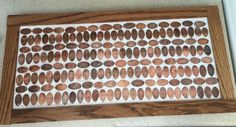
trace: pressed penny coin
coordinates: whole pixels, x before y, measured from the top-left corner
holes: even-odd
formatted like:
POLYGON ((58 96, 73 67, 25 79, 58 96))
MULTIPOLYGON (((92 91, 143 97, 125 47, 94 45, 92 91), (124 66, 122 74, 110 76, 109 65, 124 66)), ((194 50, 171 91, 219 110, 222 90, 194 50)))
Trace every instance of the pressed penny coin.
POLYGON ((150 100, 152 96, 152 91, 150 87, 147 87, 145 90, 145 95, 148 100, 150 100))
POLYGON ((159 95, 160 93, 160 97, 163 99, 165 99, 167 95, 167 92, 165 88, 163 87, 161 87, 160 90, 159 95))
POLYGON ((92 98, 91 92, 88 90, 86 90, 84 96, 86 102, 90 102, 91 100, 91 96, 92 98))
POLYGON ((156 88, 155 87, 152 91, 153 97, 154 99, 158 99, 159 95, 159 90, 156 88))
POLYGON ((196 88, 193 86, 191 86, 189 90, 190 96, 193 98, 195 98, 197 93, 196 88))
POLYGON ((56 92, 54 96, 54 101, 57 105, 60 104, 62 96, 61 97, 61 93, 57 92, 56 92))
POLYGON ((116 88, 114 92, 115 99, 118 100, 121 98, 121 90, 118 88, 116 88))
POLYGON ((62 97, 62 101, 63 105, 66 105, 68 102, 69 97, 68 92, 63 92, 62 97))
POLYGON ((136 66, 134 70, 134 75, 135 73, 136 78, 138 78, 142 75, 142 71, 140 67, 138 66, 136 66))
POLYGON ((172 88, 168 88, 167 90, 167 94, 170 99, 172 99, 174 96, 174 90, 172 88))
POLYGON ((30 98, 30 101, 32 105, 34 105, 38 102, 38 98, 37 94, 33 93, 30 98))
POLYGON ((82 103, 84 99, 84 92, 81 90, 80 89, 77 93, 77 99, 79 103, 82 103))
POLYGON ((23 97, 23 104, 26 106, 28 106, 30 100, 28 99, 30 99, 28 94, 25 94, 23 97))
POLYGON ((122 91, 122 97, 125 101, 126 100, 129 98, 129 92, 128 88, 123 88, 122 91))
POLYGON ((213 87, 212 90, 212 94, 214 97, 218 97, 220 93, 218 88, 217 87, 213 87))
POLYGON ((182 94, 181 91, 182 90, 178 87, 176 87, 175 90, 175 95, 176 99, 180 99, 182 94))
POLYGON ((139 88, 137 92, 138 96, 138 99, 141 100, 143 99, 145 94, 143 89, 141 88, 139 88))
POLYGON ((75 92, 71 92, 69 95, 69 99, 72 104, 74 103, 76 99, 76 95, 75 92))
POLYGON ((18 93, 15 97, 15 102, 16 106, 17 106, 21 105, 22 101, 22 96, 19 94, 18 93))
POLYGON ((39 96, 39 104, 42 105, 45 103, 46 99, 46 97, 44 93, 41 93, 39 96))
POLYGON ((130 93, 130 97, 133 101, 137 96, 137 93, 135 89, 133 88, 131 88, 130 93))
POLYGON ((187 87, 183 87, 182 90, 182 94, 184 98, 188 98, 189 94, 189 91, 187 87))
POLYGON ((109 89, 107 92, 107 99, 110 101, 112 101, 114 97, 114 94, 112 89, 109 89))
POLYGON ((92 99, 95 103, 97 101, 99 97, 99 93, 98 90, 94 90, 92 93, 92 99))
POLYGON ((52 93, 48 93, 46 96, 46 103, 47 105, 51 105, 53 102, 53 94, 52 93))

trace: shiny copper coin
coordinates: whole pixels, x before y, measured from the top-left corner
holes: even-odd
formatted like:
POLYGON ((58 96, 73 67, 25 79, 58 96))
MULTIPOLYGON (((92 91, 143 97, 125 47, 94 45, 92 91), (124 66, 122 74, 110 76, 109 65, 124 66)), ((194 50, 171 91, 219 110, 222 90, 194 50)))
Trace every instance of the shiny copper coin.
POLYGON ((39 104, 42 105, 45 103, 46 99, 46 97, 44 93, 41 93, 39 96, 39 104))
POLYGON ((145 90, 145 95, 148 100, 150 100, 152 96, 152 91, 150 87, 147 87, 145 90))
POLYGON ((62 97, 62 102, 65 106, 68 102, 69 97, 68 92, 63 92, 62 97))
POLYGON ((218 83, 218 79, 213 77, 208 78, 206 79, 206 83, 210 85, 214 85, 214 84, 218 83))
POLYGON ((168 84, 168 80, 164 79, 158 79, 157 81, 157 85, 162 86, 164 86, 168 84))
POLYGON ((193 98, 195 98, 197 93, 196 90, 197 89, 193 86, 191 86, 189 90, 190 96, 193 98))
POLYGON ((119 77, 119 70, 117 67, 113 68, 112 74, 113 72, 113 78, 116 79, 119 77))
POLYGON ((183 87, 182 90, 182 94, 184 98, 188 98, 189 94, 189 91, 187 87, 183 87))
POLYGON ((136 23, 136 28, 139 29, 143 29, 147 26, 143 23, 138 23, 137 25, 136 23))
POLYGON ((49 84, 42 86, 41 89, 43 91, 50 91, 55 87, 53 85, 49 84))
POLYGON ((199 74, 199 70, 197 66, 195 65, 193 66, 192 67, 192 72, 194 76, 198 76, 199 74))
POLYGON ((181 82, 177 79, 171 79, 169 83, 170 85, 175 86, 179 85, 180 83, 181 82))
POLYGON ((143 58, 145 58, 147 53, 146 54, 146 49, 145 48, 141 48, 140 53, 143 58))
POLYGON ((110 68, 106 68, 105 73, 106 78, 109 79, 110 78, 112 74, 110 73, 112 73, 110 68))
POLYGON ((76 37, 77 41, 78 42, 82 42, 83 38, 83 37, 82 33, 78 32, 77 35, 77 39, 76 37))
POLYGON ((27 85, 29 84, 30 80, 30 74, 28 73, 27 72, 24 76, 24 84, 27 85))
POLYGON ((99 28, 95 25, 92 25, 88 27, 88 30, 91 31, 95 31, 99 28))
POLYGON ((155 39, 159 38, 159 32, 156 28, 153 32, 153 36, 155 39))
POLYGON ((189 27, 188 30, 188 35, 191 37, 193 37, 194 33, 194 31, 193 27, 189 27))
POLYGON ((85 32, 87 29, 88 28, 84 26, 80 26, 75 29, 79 32, 85 32))
POLYGON ((130 91, 130 98, 133 100, 136 98, 137 94, 135 89, 133 88, 131 88, 130 91))
POLYGON ((53 94, 52 93, 48 93, 46 96, 46 101, 47 105, 51 105, 53 102, 53 94))
POLYGON ((64 29, 61 27, 56 27, 54 30, 55 33, 60 33, 64 32, 64 29))
POLYGON ((101 82, 96 82, 95 84, 94 82, 94 87, 98 89, 102 88, 103 87, 103 83, 101 82))
POLYGON ((105 39, 106 40, 110 40, 110 32, 108 31, 106 31, 104 35, 105 39))
POLYGON ((102 24, 99 28, 104 31, 107 31, 111 29, 113 27, 109 24, 102 24))
POLYGON ((192 84, 193 81, 189 78, 184 78, 181 80, 181 84, 185 85, 189 85, 192 84))
POLYGON ((210 87, 206 86, 204 90, 204 92, 207 98, 210 98, 212 96, 211 89, 210 87))
POLYGON ((171 38, 173 37, 174 33, 174 31, 170 28, 168 28, 167 31, 167 36, 171 38))
POLYGON ((133 54, 132 53, 131 47, 130 49, 129 47, 126 51, 126 56, 130 59, 131 59, 133 54))
POLYGON ((146 78, 148 76, 149 72, 147 67, 143 67, 142 70, 142 76, 146 78))
POLYGON ((16 87, 15 91, 18 93, 22 93, 26 91, 27 89, 27 87, 25 86, 18 86, 20 87, 16 87))
POLYGON ((116 88, 114 92, 115 99, 118 100, 121 98, 121 90, 118 88, 116 88))
POLYGON ((208 32, 209 33, 207 28, 202 28, 202 32, 203 36, 206 36, 204 37, 208 36, 208 32))
POLYGON ((178 87, 176 87, 175 90, 175 95, 176 99, 180 99, 182 94, 181 89, 178 87))
POLYGON ((126 100, 129 98, 129 92, 128 88, 123 88, 122 91, 122 97, 125 101, 126 100))
POLYGON ((84 92, 81 90, 79 90, 77 94, 77 99, 79 103, 82 103, 84 99, 84 92))
POLYGON ((126 69, 125 68, 121 68, 120 71, 120 76, 121 78, 125 78, 126 76, 126 69))
POLYGON ((204 51, 206 55, 210 55, 211 53, 211 49, 207 44, 204 48, 204 51))
POLYGON ((29 34, 31 31, 31 29, 27 28, 23 28, 22 30, 21 28, 21 32, 20 30, 21 34, 29 34))
POLYGON ((208 74, 211 76, 213 76, 215 71, 214 72, 214 68, 212 64, 209 64, 207 67, 208 74))
POLYGON ((97 101, 99 97, 99 93, 98 90, 94 90, 92 93, 92 98, 95 103, 97 101))
POLYGON ((60 104, 62 96, 61 97, 61 93, 57 92, 56 92, 54 96, 54 101, 57 105, 60 104))
POLYGON ((69 99, 72 104, 74 103, 76 99, 76 95, 75 92, 71 92, 69 95, 69 99))
POLYGON ((170 99, 172 99, 174 96, 174 90, 172 88, 168 88, 167 90, 167 94, 170 99))
POLYGON ((113 93, 112 89, 109 89, 107 92, 107 99, 110 101, 112 101, 114 97, 114 93, 113 93))
POLYGON ((67 87, 67 85, 62 83, 60 83, 56 85, 55 89, 61 91, 65 90, 67 87))
POLYGON ((162 72, 163 74, 162 68, 159 66, 157 66, 156 69, 156 76, 159 78, 163 77, 162 76, 162 72))
POLYGON ((198 27, 202 27, 206 25, 206 23, 202 21, 197 21, 193 24, 198 27))
POLYGON ((146 85, 149 86, 154 86, 156 83, 157 82, 152 79, 147 79, 145 82, 146 85))
POLYGON ((106 82, 105 81, 104 86, 109 87, 115 87, 116 86, 116 82, 112 80, 110 80, 106 82))
POLYGON ((209 40, 204 38, 200 38, 199 40, 198 38, 198 43, 202 45, 204 45, 208 44, 209 40))
POLYGON ((212 94, 214 97, 218 97, 220 93, 217 87, 213 87, 212 90, 212 94))
POLYGON ((106 97, 106 92, 103 88, 101 91, 100 89, 99 96, 101 101, 105 101, 106 97))
POLYGON ((30 101, 32 105, 35 105, 37 103, 38 99, 38 98, 37 94, 33 93, 30 98, 30 101))
POLYGON ((163 87, 160 88, 160 93, 159 93, 161 98, 164 99, 165 99, 167 95, 166 91, 167 92, 165 88, 163 87))
POLYGON ((197 94, 199 98, 203 98, 204 96, 204 92, 203 88, 199 86, 198 88, 197 86, 197 94))
POLYGON ((159 96, 159 90, 156 88, 155 87, 152 91, 153 97, 155 99, 157 99, 159 96))
POLYGON ((26 106, 28 106, 30 100, 28 99, 30 99, 28 94, 25 94, 23 97, 23 104, 26 106))
POLYGON ((15 78, 17 85, 22 85, 23 81, 23 76, 21 75, 17 75, 16 80, 15 78))
POLYGON ((141 101, 144 97, 144 90, 141 88, 139 88, 137 92, 138 96, 138 97, 141 101))
POLYGON ((68 75, 67 71, 62 71, 61 76, 61 81, 64 82, 67 80, 68 75))
POLYGON ((158 25, 155 23, 148 23, 147 26, 148 28, 153 29, 157 28, 158 25))
POLYGON ((196 27, 195 30, 195 35, 200 36, 201 36, 201 29, 198 27, 196 27))

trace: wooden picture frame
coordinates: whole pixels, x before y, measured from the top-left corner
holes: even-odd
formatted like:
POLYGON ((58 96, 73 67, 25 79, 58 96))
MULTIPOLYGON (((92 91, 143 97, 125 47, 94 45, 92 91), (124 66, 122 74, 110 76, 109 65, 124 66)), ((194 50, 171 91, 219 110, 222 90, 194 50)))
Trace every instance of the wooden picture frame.
POLYGON ((0 98, 0 124, 22 123, 29 122, 57 121, 64 120, 92 119, 97 118, 106 118, 129 117, 145 116, 168 115, 179 115, 192 114, 211 113, 236 112, 236 102, 233 85, 235 85, 231 77, 230 66, 227 56, 223 33, 218 8, 215 6, 208 6, 206 7, 183 8, 179 9, 164 9, 152 10, 132 11, 100 12, 87 12, 71 13, 49 14, 18 15, 8 16, 7 23, 7 31, 5 51, 2 76, 0 98), (100 22, 123 21, 160 19, 179 18, 192 18, 195 17, 207 17, 208 19, 212 42, 220 85, 222 99, 218 100, 190 101, 166 102, 161 102, 122 104, 96 105, 90 106, 60 107, 52 108, 30 109, 13 109, 14 80, 17 56, 17 47, 19 32, 19 27, 23 25, 34 25, 82 23, 95 23, 100 22))

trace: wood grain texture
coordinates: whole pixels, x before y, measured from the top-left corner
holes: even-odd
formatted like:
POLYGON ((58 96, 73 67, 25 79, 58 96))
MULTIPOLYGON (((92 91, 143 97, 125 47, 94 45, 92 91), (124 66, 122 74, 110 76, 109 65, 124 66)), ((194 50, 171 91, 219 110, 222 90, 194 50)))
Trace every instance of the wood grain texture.
POLYGON ((219 12, 217 7, 212 7, 207 9, 209 26, 210 32, 211 34, 212 44, 214 55, 215 60, 217 68, 217 73, 219 78, 221 94, 223 98, 225 98, 230 99, 235 98, 234 91, 233 82, 230 74, 230 65, 227 56, 225 43, 224 41, 222 28, 220 20, 219 12))
POLYGON ((8 16, 8 30, 7 34, 2 83, 2 87, 0 95, 0 124, 47 121, 66 120, 101 118, 127 117, 138 116, 170 115, 182 115, 186 114, 209 113, 232 112, 236 112, 236 101, 233 93, 232 80, 229 71, 229 66, 226 54, 226 50, 217 7, 197 7, 192 8, 170 9, 147 10, 141 11, 130 11, 122 12, 124 11, 112 12, 87 12, 63 14, 44 14, 13 16, 8 16), (158 19, 181 18, 188 18, 192 17, 208 17, 210 26, 210 31, 212 35, 212 39, 213 47, 221 89, 221 93, 223 96, 223 100, 199 101, 167 102, 157 103, 120 104, 89 106, 68 107, 40 109, 35 109, 13 110, 11 115, 12 107, 12 101, 16 62, 19 25, 35 25, 58 24, 83 23, 105 22, 118 21, 143 20, 158 19), (231 100, 226 100, 230 98, 231 100))
POLYGON ((12 104, 13 99, 14 79, 15 75, 16 59, 17 49, 18 43, 17 45, 18 39, 18 27, 16 26, 9 26, 7 29, 7 33, 6 42, 4 59, 3 66, 2 79, 1 84, 0 101, 0 124, 9 124, 11 120, 11 114, 12 108, 13 102, 12 104))
POLYGON ((59 24, 63 24, 84 23, 96 23, 101 22, 122 21, 142 20, 161 19, 180 18, 197 17, 202 17, 207 16, 206 9, 207 11, 207 7, 194 7, 192 8, 181 8, 165 9, 151 10, 147 10, 139 11, 141 10, 128 11, 102 12, 85 12, 60 14, 56 13, 57 14, 47 14, 19 15, 21 16, 16 15, 12 15, 8 16, 8 20, 7 24, 8 26, 15 25, 38 25, 59 24))
POLYGON ((193 114, 210 113, 214 113, 229 112, 236 111, 236 100, 213 100, 211 101, 185 101, 171 102, 149 103, 145 103, 121 104, 109 105, 89 106, 85 106, 65 108, 60 108, 36 109, 13 110, 13 114, 12 123, 16 123, 39 122, 49 121, 68 120, 85 119, 106 118, 129 117, 147 116, 166 115, 182 115, 193 114))

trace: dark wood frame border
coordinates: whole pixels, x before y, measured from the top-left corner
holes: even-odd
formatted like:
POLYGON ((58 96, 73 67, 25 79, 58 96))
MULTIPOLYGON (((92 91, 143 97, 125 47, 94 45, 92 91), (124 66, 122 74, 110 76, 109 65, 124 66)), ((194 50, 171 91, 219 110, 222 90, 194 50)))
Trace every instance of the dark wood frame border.
POLYGON ((176 9, 163 9, 153 10, 133 11, 101 12, 92 12, 49 14, 22 15, 8 16, 5 52, 1 85, 0 100, 0 124, 47 121, 70 120, 82 119, 101 118, 129 117, 142 116, 169 115, 197 114, 206 113, 236 112, 236 102, 234 93, 233 80, 231 79, 230 66, 227 56, 223 33, 218 9, 216 6, 210 6, 206 7, 199 7, 176 9), (13 110, 13 92, 17 53, 17 49, 19 26, 24 25, 58 24, 81 23, 85 23, 119 21, 140 20, 157 19, 180 18, 187 18, 189 17, 208 17, 209 24, 213 46, 213 50, 215 57, 219 79, 222 99, 218 100, 202 101, 185 101, 171 102, 149 103, 118 104, 90 106, 66 107, 55 108, 33 109, 13 110))

